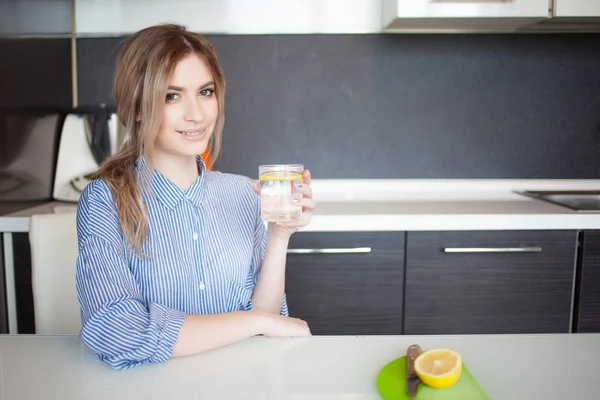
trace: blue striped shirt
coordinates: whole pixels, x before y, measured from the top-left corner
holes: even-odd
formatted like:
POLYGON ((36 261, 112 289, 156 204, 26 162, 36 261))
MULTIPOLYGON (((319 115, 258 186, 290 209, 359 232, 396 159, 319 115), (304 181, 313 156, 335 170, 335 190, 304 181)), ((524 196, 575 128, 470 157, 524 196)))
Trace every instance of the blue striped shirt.
MULTIPOLYGON (((82 321, 81 339, 100 359, 116 369, 125 369, 138 365, 165 361, 170 357, 185 315, 222 313, 252 309, 251 297, 256 284, 266 246, 266 228, 261 218, 259 199, 249 178, 238 175, 207 171, 202 159, 197 157, 201 175, 185 192, 157 171, 152 174, 151 193, 143 191, 143 197, 148 207, 149 223, 148 239, 143 249, 151 258, 141 257, 129 249, 121 232, 113 196, 106 182, 98 178, 87 185, 80 198, 77 212, 78 252, 76 282, 82 321)), ((281 315, 288 316, 286 299, 284 294, 281 315)), ((136 167, 147 165, 141 156, 136 167)))

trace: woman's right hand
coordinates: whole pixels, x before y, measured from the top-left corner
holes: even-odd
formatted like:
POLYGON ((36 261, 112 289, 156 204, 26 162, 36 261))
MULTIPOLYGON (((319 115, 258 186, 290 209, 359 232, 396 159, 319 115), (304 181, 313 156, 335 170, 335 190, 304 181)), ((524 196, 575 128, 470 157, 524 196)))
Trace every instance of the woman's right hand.
POLYGON ((312 335, 307 323, 301 319, 261 312, 261 316, 264 317, 264 324, 263 335, 271 337, 307 337, 312 335))

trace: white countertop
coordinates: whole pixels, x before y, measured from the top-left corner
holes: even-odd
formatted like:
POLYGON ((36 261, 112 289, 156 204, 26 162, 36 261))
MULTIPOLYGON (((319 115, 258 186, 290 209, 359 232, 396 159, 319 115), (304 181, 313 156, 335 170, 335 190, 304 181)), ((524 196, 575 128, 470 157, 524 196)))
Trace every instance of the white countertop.
MULTIPOLYGON (((600 229, 600 213, 582 213, 517 194, 513 191, 532 190, 600 190, 600 180, 393 180, 314 180, 312 185, 315 199, 318 203, 312 223, 303 231, 410 231, 463 230, 505 230, 600 229)), ((0 232, 27 232, 29 228, 29 217, 36 213, 75 212, 75 203, 49 202, 49 203, 10 214, 0 216, 0 232)))
POLYGON ((597 362, 600 358, 600 334, 564 334, 560 335, 486 335, 464 336, 405 336, 329 337, 325 336, 297 339, 254 338, 203 354, 170 360, 165 363, 138 367, 124 371, 115 371, 98 361, 76 336, 0 335, 0 400, 59 399, 127 399, 174 399, 319 400, 350 399, 354 400, 381 399, 376 388, 377 374, 387 363, 404 354, 408 346, 416 343, 425 349, 448 347, 458 351, 472 374, 489 396, 495 400, 528 399, 560 400, 567 399, 587 400, 597 399, 597 362))

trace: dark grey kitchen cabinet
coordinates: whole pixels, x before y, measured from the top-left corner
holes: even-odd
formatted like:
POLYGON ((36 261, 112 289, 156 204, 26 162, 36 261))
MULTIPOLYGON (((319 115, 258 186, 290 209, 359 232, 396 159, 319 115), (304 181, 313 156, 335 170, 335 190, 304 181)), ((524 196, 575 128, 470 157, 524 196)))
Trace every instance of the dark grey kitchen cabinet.
POLYGON ((4 334, 8 333, 8 319, 7 315, 6 294, 6 286, 4 280, 4 265, 3 242, 3 236, 0 232, 0 334, 4 334))
POLYGON ((292 236, 289 246, 286 275, 286 293, 290 315, 306 320, 314 335, 391 335, 402 334, 405 232, 298 232, 292 236))
POLYGON ((14 273, 16 287, 15 288, 17 311, 18 334, 31 334, 35 333, 35 323, 33 299, 31 263, 31 256, 29 238, 27 233, 13 233, 13 253, 15 270, 14 273))
POLYGON ((578 314, 576 326, 576 331, 583 333, 600 333, 600 231, 596 230, 594 231, 584 231, 581 246, 581 250, 578 291, 578 314))
MULTIPOLYGON (((28 233, 12 233, 12 249, 14 269, 15 298, 17 311, 16 315, 19 334, 30 334, 35 333, 35 323, 33 301, 31 271, 31 257, 28 233)), ((8 316, 6 290, 4 256, 3 252, 4 248, 3 235, 0 236, 0 333, 8 333, 8 316)))
POLYGON ((470 231, 466 232, 408 232, 407 239, 404 333, 408 335, 450 334, 566 333, 570 331, 574 272, 578 233, 574 231, 470 231))

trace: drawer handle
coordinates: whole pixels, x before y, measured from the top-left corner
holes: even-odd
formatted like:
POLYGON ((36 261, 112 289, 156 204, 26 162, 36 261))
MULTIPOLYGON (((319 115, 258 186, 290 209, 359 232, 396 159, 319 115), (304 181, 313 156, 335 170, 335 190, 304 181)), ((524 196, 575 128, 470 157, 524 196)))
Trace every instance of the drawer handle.
POLYGON ((444 248, 444 253, 538 253, 542 251, 542 247, 517 247, 513 248, 444 248))
POLYGON ((372 251, 371 247, 356 247, 354 248, 308 248, 288 249, 287 252, 289 254, 346 254, 369 253, 372 251))

